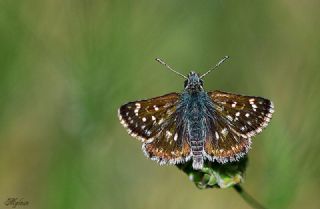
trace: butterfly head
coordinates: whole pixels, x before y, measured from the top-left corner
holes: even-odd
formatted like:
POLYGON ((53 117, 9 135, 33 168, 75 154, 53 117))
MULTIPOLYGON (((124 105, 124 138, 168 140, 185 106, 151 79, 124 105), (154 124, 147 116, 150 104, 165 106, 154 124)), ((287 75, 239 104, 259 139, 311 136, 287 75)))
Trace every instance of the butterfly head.
POLYGON ((203 80, 200 78, 199 74, 198 74, 193 71, 191 71, 188 75, 187 80, 185 80, 184 86, 186 90, 191 91, 189 92, 194 92, 199 91, 203 89, 203 80))

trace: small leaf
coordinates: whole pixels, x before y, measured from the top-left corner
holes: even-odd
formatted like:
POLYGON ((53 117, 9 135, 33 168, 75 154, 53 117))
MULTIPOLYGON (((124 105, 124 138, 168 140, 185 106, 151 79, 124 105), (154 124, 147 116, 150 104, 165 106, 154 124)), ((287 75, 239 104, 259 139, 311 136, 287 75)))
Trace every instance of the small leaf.
POLYGON ((195 184, 199 189, 214 188, 214 187, 219 188, 228 188, 241 183, 244 179, 244 174, 247 164, 248 158, 244 156, 240 161, 222 164, 221 163, 206 161, 205 162, 203 169, 199 170, 194 170, 192 167, 192 160, 184 164, 178 164, 177 167, 187 174, 190 180, 195 183, 195 184))

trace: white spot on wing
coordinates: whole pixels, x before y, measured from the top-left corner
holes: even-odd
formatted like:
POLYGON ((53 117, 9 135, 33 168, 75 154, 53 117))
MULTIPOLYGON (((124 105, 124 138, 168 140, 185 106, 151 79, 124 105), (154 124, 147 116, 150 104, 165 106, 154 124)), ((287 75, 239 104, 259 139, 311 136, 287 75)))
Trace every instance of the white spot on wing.
POLYGON ((161 118, 158 123, 159 125, 163 123, 164 119, 162 118, 161 118))
POLYGON ((234 115, 238 117, 239 115, 240 117, 240 112, 238 112, 234 115))
POLYGON ((215 130, 215 133, 216 139, 219 139, 219 135, 215 130))
POLYGON ((135 103, 135 105, 139 110, 141 108, 141 104, 139 103, 135 103))
POLYGON ((153 116, 152 115, 152 120, 155 121, 157 119, 153 116))
POLYGON ((229 133, 228 132, 227 128, 223 128, 225 129, 222 129, 221 133, 224 137, 225 136, 229 133))
POLYGON ((228 120, 232 121, 234 119, 229 115, 226 116, 228 120))
POLYGON ((245 116, 248 117, 251 115, 248 113, 246 113, 245 116))
POLYGON ((178 134, 176 132, 174 136, 174 141, 177 141, 178 137, 178 134))
POLYGON ((142 119, 143 122, 146 122, 146 118, 144 116, 142 119))
POLYGON ((160 109, 155 105, 153 106, 155 111, 158 111, 160 109))
POLYGON ((169 139, 172 135, 172 133, 171 132, 167 130, 166 133, 166 138, 169 139))

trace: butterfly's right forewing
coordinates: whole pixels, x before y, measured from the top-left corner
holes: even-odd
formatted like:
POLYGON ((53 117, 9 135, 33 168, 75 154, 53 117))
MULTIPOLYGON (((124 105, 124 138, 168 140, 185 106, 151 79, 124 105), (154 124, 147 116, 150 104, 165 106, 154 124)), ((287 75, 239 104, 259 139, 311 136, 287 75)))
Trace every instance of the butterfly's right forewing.
POLYGON ((128 103, 120 107, 118 116, 121 122, 128 130, 129 134, 139 139, 144 143, 142 148, 146 156, 162 164, 174 164, 186 161, 190 156, 190 147, 186 140, 185 132, 181 121, 180 121, 176 111, 179 101, 180 95, 176 93, 172 93, 166 95, 154 98, 128 103))
POLYGON ((144 142, 158 134, 163 127, 165 121, 166 122, 168 118, 172 117, 172 115, 176 109, 176 104, 179 98, 179 94, 175 93, 170 93, 162 96, 149 99, 132 102, 126 104, 121 106, 118 111, 118 116, 122 124, 127 130, 130 135, 139 139, 144 142))

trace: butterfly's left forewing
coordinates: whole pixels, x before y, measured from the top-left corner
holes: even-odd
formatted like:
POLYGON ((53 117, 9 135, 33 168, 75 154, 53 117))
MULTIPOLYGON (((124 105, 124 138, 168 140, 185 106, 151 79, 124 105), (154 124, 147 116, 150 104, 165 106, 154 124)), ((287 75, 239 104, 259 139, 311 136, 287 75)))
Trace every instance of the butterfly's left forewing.
POLYGON ((217 110, 221 116, 227 119, 232 127, 239 133, 248 137, 251 137, 261 132, 263 128, 267 126, 271 118, 274 111, 273 103, 269 100, 261 97, 250 96, 246 96, 230 93, 219 91, 215 91, 213 92, 209 92, 208 94, 211 98, 217 110))
POLYGON ((268 124, 274 111, 272 102, 266 99, 259 97, 245 96, 218 91, 207 92, 212 104, 209 108, 206 122, 207 134, 204 149, 206 157, 211 161, 216 160, 223 163, 225 162, 237 160, 247 153, 251 144, 251 137, 262 131, 268 124))
POLYGON ((179 162, 183 162, 190 157, 190 146, 186 141, 184 135, 185 134, 181 124, 177 118, 176 108, 179 101, 180 95, 176 93, 171 93, 166 95, 150 99, 133 102, 128 103, 120 107, 118 114, 121 122, 125 128, 127 128, 129 134, 139 139, 144 143, 142 148, 146 156, 162 164, 175 164, 179 162))

